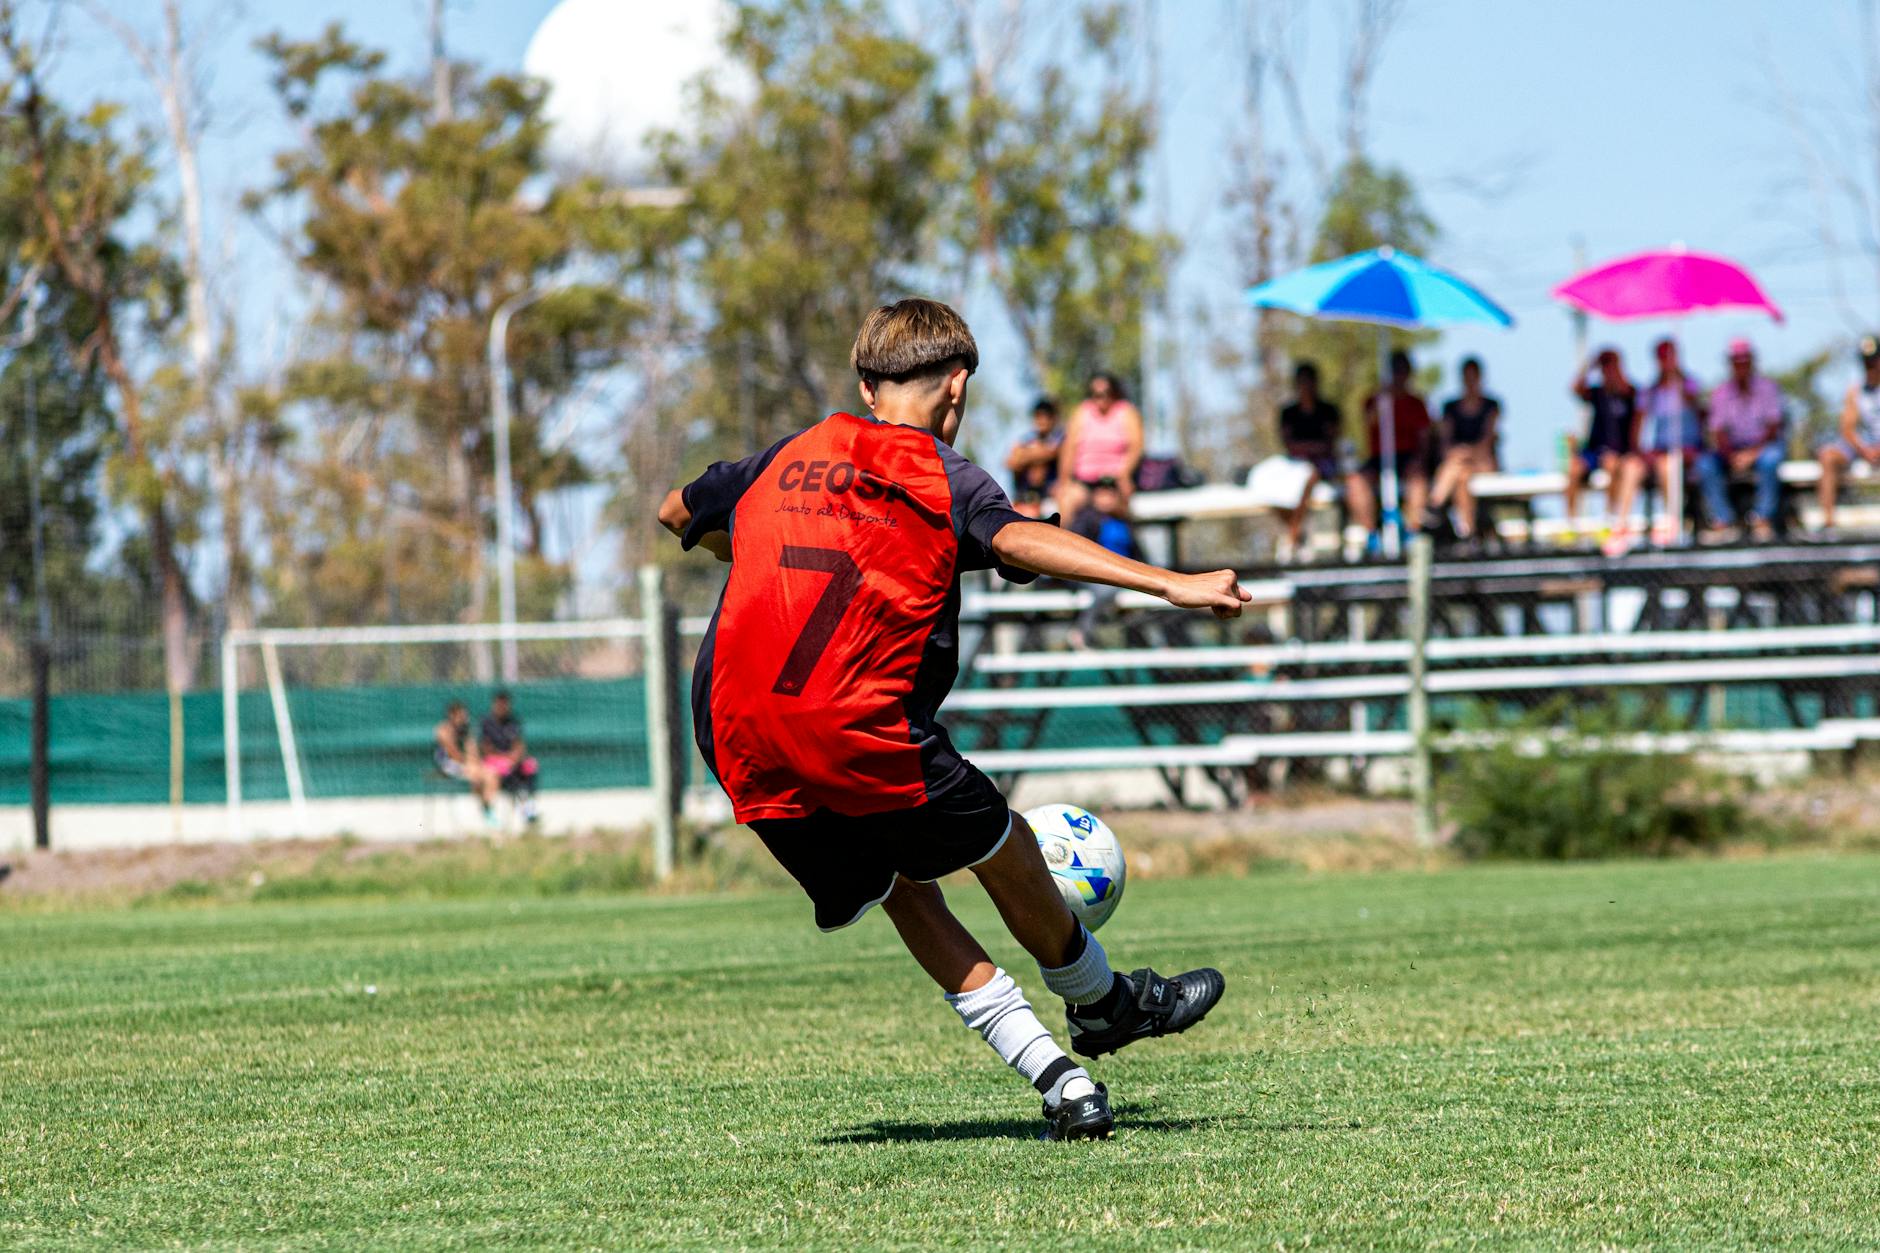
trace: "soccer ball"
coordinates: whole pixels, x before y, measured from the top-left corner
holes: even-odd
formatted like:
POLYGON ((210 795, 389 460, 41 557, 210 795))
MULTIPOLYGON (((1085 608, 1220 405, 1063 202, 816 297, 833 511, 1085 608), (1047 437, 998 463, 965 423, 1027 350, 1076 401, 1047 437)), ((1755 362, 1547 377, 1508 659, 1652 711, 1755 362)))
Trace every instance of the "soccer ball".
POLYGON ((1028 811, 1023 815, 1033 830, 1046 863, 1063 898, 1087 929, 1094 932, 1112 915, 1124 891, 1126 870, 1124 853, 1114 833, 1098 817, 1079 807, 1067 804, 1047 804, 1028 811))

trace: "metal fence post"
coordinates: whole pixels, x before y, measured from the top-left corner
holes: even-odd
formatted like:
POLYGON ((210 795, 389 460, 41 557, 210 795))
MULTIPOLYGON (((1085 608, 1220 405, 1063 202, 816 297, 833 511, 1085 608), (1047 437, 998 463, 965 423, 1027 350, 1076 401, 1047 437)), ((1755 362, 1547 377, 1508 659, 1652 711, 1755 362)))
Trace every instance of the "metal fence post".
POLYGON ((682 766, 675 748, 678 701, 677 678, 677 614, 664 597, 663 572, 657 565, 641 566, 639 580, 645 664, 646 736, 654 806, 652 831, 655 877, 661 881, 670 877, 674 868, 682 789, 679 777, 682 766))
POLYGON ((30 645, 31 691, 29 790, 35 848, 50 849, 49 728, 50 676, 50 645, 45 633, 36 633, 30 645))
POLYGON ((239 670, 236 637, 232 631, 224 634, 221 645, 224 761, 225 773, 227 837, 232 842, 242 837, 242 788, 239 709, 239 670))
POLYGON ((1430 610, 1432 543, 1430 536, 1418 534, 1410 542, 1408 567, 1409 633, 1410 650, 1407 713, 1412 742, 1411 787, 1414 810, 1414 838, 1419 847, 1433 846, 1436 832, 1426 672, 1430 610))

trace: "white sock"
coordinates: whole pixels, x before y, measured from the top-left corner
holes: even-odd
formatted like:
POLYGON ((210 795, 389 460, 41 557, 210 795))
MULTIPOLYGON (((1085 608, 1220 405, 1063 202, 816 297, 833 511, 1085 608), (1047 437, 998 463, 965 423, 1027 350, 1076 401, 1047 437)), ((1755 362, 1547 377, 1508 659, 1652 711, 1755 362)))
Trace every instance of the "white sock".
POLYGON ((1003 1060, 1042 1093, 1048 1106, 1054 1107, 1063 1100, 1090 1095, 1095 1090, 1087 1072, 1064 1054, 1030 1007, 1017 983, 1000 968, 984 987, 965 993, 948 995, 946 999, 968 1027, 978 1032, 1003 1060))
POLYGON ((1079 925, 1084 944, 1082 951, 1065 966, 1054 968, 1040 967, 1040 972, 1048 989, 1073 1006, 1091 1005, 1103 1000, 1112 990, 1115 978, 1103 948, 1090 932, 1079 925))

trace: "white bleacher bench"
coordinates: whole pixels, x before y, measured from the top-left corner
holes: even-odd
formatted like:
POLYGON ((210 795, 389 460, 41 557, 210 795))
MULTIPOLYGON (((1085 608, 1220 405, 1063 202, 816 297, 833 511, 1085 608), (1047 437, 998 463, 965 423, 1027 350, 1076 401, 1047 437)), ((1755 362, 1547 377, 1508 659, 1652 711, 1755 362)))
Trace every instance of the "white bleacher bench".
MULTIPOLYGON (((1263 762, 1310 758, 1355 759, 1406 756, 1414 747, 1413 736, 1404 731, 1318 732, 1230 735, 1213 745, 1075 749, 987 750, 971 754, 973 762, 991 773, 1098 771, 1139 768, 1246 768, 1263 762)), ((1484 750, 1513 740, 1519 751, 1532 755, 1554 752, 1602 750, 1641 754, 1748 755, 1777 753, 1846 751, 1880 739, 1880 718, 1825 720, 1812 728, 1702 732, 1632 733, 1616 737, 1577 738, 1569 732, 1457 732, 1432 737, 1432 750, 1440 754, 1484 750)))
MULTIPOLYGON (((1623 632, 1512 637, 1438 638, 1428 642, 1426 657, 1432 662, 1608 655, 1714 655, 1880 646, 1880 625, 1856 624, 1776 628, 1732 632, 1710 631, 1623 632)), ((991 674, 1062 673, 1135 669, 1192 670, 1407 663, 1412 650, 1408 641, 1289 643, 1270 645, 1027 653, 980 657, 975 672, 991 674)))
MULTIPOLYGON (((1269 510, 1247 486, 1236 484, 1207 484, 1196 487, 1137 493, 1131 498, 1130 515, 1136 521, 1190 521, 1253 517, 1269 510)), ((1566 475, 1556 472, 1487 472, 1471 478, 1471 489, 1478 499, 1523 499, 1563 493, 1566 485, 1566 475)), ((1331 506, 1338 498, 1333 486, 1320 482, 1311 493, 1314 506, 1331 506)))
MULTIPOLYGON (((1595 530, 1603 521, 1595 518, 1534 520, 1531 515, 1535 500, 1565 495, 1568 475, 1560 471, 1492 471, 1471 477, 1470 491, 1483 505, 1513 504, 1522 506, 1526 517, 1499 520, 1496 531, 1509 539, 1595 530)), ((1193 521, 1259 517, 1269 511, 1246 486, 1235 484, 1207 484, 1200 487, 1137 493, 1131 500, 1131 516, 1138 521, 1172 525, 1193 521)), ((1797 490, 1818 484, 1822 472, 1816 459, 1785 460, 1779 471, 1782 484, 1797 490)), ((1845 473, 1843 483, 1850 486, 1880 486, 1880 472, 1866 462, 1858 462, 1845 473)), ((1330 484, 1319 483, 1311 495, 1315 507, 1329 507, 1337 501, 1337 493, 1330 484)), ((1606 472, 1598 469, 1587 479, 1591 491, 1603 493, 1610 485, 1606 472)))
MULTIPOLYGON (((1739 658, 1444 670, 1430 672, 1425 689, 1432 695, 1460 695, 1499 692, 1835 679, 1880 674, 1880 655, 1831 655, 1802 657, 1739 658)), ((953 713, 1078 708, 1146 708, 1177 705, 1206 705, 1390 699, 1405 696, 1411 684, 1405 673, 1280 680, 1248 680, 1140 685, 976 689, 953 692, 942 708, 953 713)))
MULTIPOLYGON (((1072 616, 1093 604, 1095 593, 1085 588, 1039 589, 1016 588, 1000 591, 967 591, 962 595, 961 620, 968 622, 1072 616)), ((1254 580, 1242 580, 1241 586, 1253 597, 1249 607, 1270 607, 1289 603, 1293 593, 1293 585, 1285 580, 1272 579, 1254 580)), ((1132 610, 1169 610, 1174 608, 1158 597, 1125 589, 1117 594, 1117 608, 1132 610)))

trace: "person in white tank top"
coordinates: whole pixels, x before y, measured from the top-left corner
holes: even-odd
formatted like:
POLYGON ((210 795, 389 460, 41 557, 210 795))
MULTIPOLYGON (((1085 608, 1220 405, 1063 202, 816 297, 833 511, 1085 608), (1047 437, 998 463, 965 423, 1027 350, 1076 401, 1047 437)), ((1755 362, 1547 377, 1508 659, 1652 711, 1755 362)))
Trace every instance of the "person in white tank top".
POLYGON ((1861 341, 1860 349, 1864 375, 1861 382, 1849 388, 1844 402, 1839 434, 1817 449, 1821 472, 1818 484, 1818 499, 1824 532, 1833 527, 1840 486, 1847 472, 1858 463, 1880 467, 1880 341, 1870 335, 1861 341))

